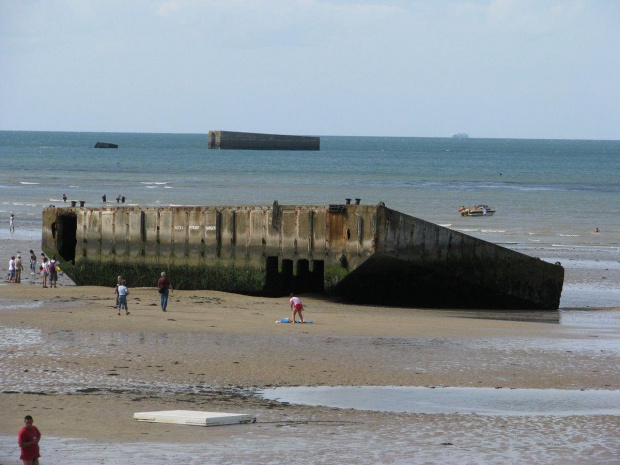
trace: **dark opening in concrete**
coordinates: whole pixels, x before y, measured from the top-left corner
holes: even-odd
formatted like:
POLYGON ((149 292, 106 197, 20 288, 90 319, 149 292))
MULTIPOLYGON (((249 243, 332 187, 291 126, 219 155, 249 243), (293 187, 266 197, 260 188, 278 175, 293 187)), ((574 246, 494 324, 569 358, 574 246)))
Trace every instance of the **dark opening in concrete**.
POLYGON ((55 222, 52 229, 56 243, 56 247, 61 257, 66 261, 74 261, 77 241, 77 216, 71 212, 67 214, 59 215, 56 224, 55 222))

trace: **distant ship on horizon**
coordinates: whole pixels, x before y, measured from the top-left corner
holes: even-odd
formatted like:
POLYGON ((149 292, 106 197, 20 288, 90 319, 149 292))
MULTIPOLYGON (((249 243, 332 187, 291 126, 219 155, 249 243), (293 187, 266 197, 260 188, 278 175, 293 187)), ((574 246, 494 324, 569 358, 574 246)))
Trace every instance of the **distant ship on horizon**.
POLYGON ((450 136, 453 138, 461 139, 465 139, 469 138, 469 134, 461 132, 457 133, 454 133, 450 136))

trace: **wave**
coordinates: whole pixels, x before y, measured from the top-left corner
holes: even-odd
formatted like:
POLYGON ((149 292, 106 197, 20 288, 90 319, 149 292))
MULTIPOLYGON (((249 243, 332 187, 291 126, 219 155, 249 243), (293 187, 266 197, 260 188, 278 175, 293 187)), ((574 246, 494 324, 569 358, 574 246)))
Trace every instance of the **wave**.
POLYGON ((582 237, 582 235, 580 234, 558 234, 558 236, 563 237, 582 237))
POLYGON ((145 182, 140 182, 141 184, 152 185, 165 185, 171 183, 169 182, 162 182, 149 181, 145 182))
POLYGON ((32 182, 20 181, 20 184, 25 185, 38 185, 41 183, 36 182, 32 182))

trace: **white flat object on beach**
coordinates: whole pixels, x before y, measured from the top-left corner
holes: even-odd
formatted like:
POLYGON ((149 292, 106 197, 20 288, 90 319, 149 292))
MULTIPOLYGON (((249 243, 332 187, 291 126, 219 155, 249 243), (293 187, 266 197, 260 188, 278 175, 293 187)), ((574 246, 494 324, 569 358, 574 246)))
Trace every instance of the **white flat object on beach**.
POLYGON ((163 423, 203 426, 211 426, 255 423, 256 417, 246 414, 214 412, 191 411, 185 410, 172 410, 170 411, 144 412, 134 413, 134 420, 146 422, 163 423))

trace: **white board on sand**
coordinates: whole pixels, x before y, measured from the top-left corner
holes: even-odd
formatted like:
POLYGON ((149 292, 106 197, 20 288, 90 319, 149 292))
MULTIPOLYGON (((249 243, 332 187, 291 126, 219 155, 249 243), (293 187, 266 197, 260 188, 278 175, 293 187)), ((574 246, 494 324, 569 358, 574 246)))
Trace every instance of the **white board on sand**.
POLYGON ((256 417, 246 414, 225 413, 217 412, 187 411, 188 410, 173 410, 169 411, 145 412, 134 413, 134 420, 148 422, 178 424, 204 426, 210 426, 255 423, 256 417))

